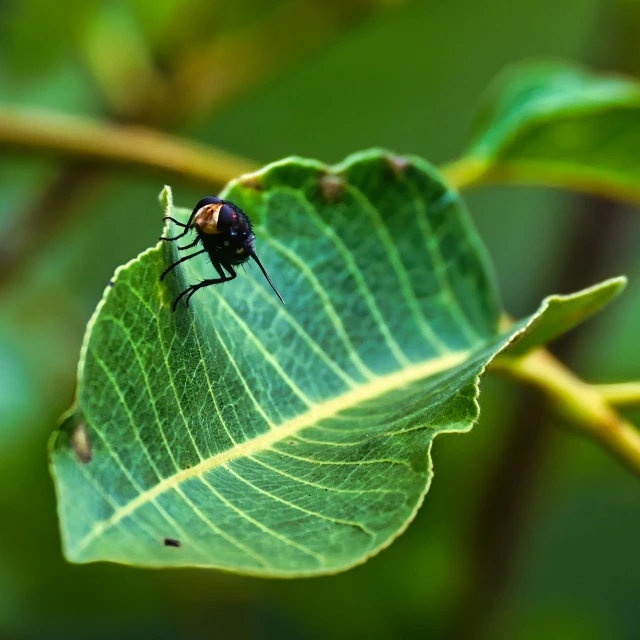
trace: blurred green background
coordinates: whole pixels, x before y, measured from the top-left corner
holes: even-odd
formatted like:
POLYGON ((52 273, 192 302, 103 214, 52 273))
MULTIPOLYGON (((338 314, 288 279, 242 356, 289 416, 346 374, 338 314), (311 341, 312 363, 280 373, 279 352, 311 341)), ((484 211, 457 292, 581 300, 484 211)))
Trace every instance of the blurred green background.
MULTIPOLYGON (((45 446, 57 419, 72 400, 76 365, 84 327, 114 269, 157 240, 161 217, 157 199, 164 177, 103 168, 0 147, 0 567, 0 638, 100 638, 153 636, 157 638, 575 638, 640 638, 640 494, 638 480, 595 446, 559 429, 536 394, 491 377, 483 384, 481 421, 469 435, 439 438, 434 448, 435 481, 416 520, 396 543, 366 564, 339 576, 295 581, 266 581, 201 570, 148 571, 106 564, 71 566, 62 558, 45 446), (42 225, 39 241, 31 242, 33 228, 42 225)), ((5 0, 0 3, 0 106, 27 106, 151 126, 215 146, 262 163, 294 153, 333 162, 370 145, 421 155, 437 164, 455 158, 464 148, 474 107, 489 82, 507 65, 529 58, 550 57, 637 75, 640 71, 640 2, 603 0, 263 0, 100 0, 5 0)), ((596 199, 545 190, 495 187, 467 194, 472 214, 494 259, 506 308, 515 315, 531 312, 546 293, 571 291, 620 272, 630 275, 630 285, 622 299, 553 349, 590 381, 637 379, 640 368, 640 216, 637 211, 596 199)), ((205 193, 193 184, 173 181, 176 202, 188 207, 205 193)))

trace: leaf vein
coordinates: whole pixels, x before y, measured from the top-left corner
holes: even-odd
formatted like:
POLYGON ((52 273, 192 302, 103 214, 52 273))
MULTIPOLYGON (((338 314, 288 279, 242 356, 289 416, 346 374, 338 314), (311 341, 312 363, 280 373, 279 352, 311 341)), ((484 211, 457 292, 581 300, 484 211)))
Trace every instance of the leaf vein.
POLYGON ((316 553, 306 546, 298 543, 268 527, 248 514, 222 495, 204 476, 200 476, 201 481, 208 486, 213 493, 226 505, 233 510, 240 516, 270 536, 312 557, 318 561, 320 567, 325 566, 326 562, 324 557, 316 553))
POLYGON ((400 286, 404 298, 410 309, 416 323, 430 344, 435 347, 437 353, 444 354, 452 351, 440 339, 424 315, 417 298, 404 264, 400 256, 396 245, 391 238, 387 229, 377 209, 366 196, 366 195, 353 185, 349 185, 348 188, 370 217, 379 239, 385 249, 392 267, 400 286))
MULTIPOLYGON (((268 496, 272 499, 282 503, 296 510, 303 512, 308 515, 326 520, 337 524, 341 524, 359 528, 365 533, 375 540, 376 535, 363 524, 359 522, 349 521, 332 517, 318 512, 312 511, 275 495, 268 491, 259 487, 236 472, 225 464, 225 468, 245 483, 253 487, 258 491, 268 496)), ((268 468, 272 467, 255 458, 250 456, 251 460, 268 468)), ((275 468, 274 470, 278 472, 275 468)))

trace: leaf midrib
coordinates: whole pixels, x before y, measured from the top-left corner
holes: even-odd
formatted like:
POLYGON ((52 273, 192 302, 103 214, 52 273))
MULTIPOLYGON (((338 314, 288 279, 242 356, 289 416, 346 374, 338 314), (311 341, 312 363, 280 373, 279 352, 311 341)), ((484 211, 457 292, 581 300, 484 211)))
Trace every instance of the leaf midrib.
POLYGON ((417 381, 450 369, 465 362, 472 353, 471 349, 450 353, 383 376, 379 376, 366 383, 339 396, 313 406, 310 410, 291 420, 254 438, 204 460, 190 468, 181 470, 164 479, 118 509, 107 519, 97 523, 92 529, 78 544, 75 551, 78 555, 95 539, 135 511, 188 479, 204 475, 208 470, 224 465, 240 457, 246 457, 269 448, 273 444, 302 430, 367 401, 417 381))

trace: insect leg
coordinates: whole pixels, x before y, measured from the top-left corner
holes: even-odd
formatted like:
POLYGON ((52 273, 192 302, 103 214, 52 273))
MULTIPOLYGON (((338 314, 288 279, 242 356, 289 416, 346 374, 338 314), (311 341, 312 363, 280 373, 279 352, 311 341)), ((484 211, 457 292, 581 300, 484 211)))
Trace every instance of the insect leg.
POLYGON ((224 265, 224 268, 228 270, 230 275, 225 275, 220 264, 213 263, 217 271, 221 274, 221 278, 207 279, 202 281, 196 285, 192 285, 178 296, 173 304, 173 310, 175 311, 178 303, 182 297, 186 295, 185 306, 188 307, 190 299, 197 290, 210 286, 223 283, 235 279, 237 275, 235 271, 231 265, 224 265))
POLYGON ((174 268, 181 263, 194 257, 207 251, 203 249, 195 253, 184 257, 180 259, 173 264, 168 267, 161 275, 160 280, 163 280, 166 275, 174 268))
POLYGON ((187 234, 189 230, 193 227, 193 221, 197 212, 197 209, 194 209, 191 214, 186 224, 182 223, 170 216, 164 216, 163 220, 169 219, 179 226, 183 227, 184 231, 180 234, 172 238, 167 238, 163 237, 160 239, 171 241, 176 240, 182 237, 187 234))
POLYGON ((190 229, 190 226, 184 224, 173 218, 169 216, 165 216, 162 220, 172 220, 175 224, 180 226, 184 228, 184 231, 180 234, 176 236, 172 237, 168 237, 162 236, 159 239, 163 241, 174 241, 179 239, 183 237, 187 234, 190 229))
POLYGON ((191 244, 183 246, 177 246, 178 250, 185 250, 191 248, 195 246, 199 243, 200 239, 198 236, 191 244))
POLYGON ((230 280, 235 278, 237 274, 235 270, 232 265, 222 262, 221 265, 226 269, 230 276, 228 279, 230 280))
POLYGON ((166 220, 170 220, 174 222, 177 225, 181 227, 185 227, 185 228, 189 226, 190 225, 186 224, 180 222, 174 218, 170 216, 165 216, 164 218, 163 216, 163 221, 166 220))
POLYGON ((220 276, 221 278, 226 279, 227 275, 222 268, 222 266, 217 262, 213 262, 212 264, 220 276))
POLYGON ((199 289, 233 280, 236 276, 236 273, 234 271, 233 275, 222 278, 211 279, 207 279, 201 282, 197 285, 193 285, 185 300, 185 304, 188 308, 190 299, 194 294, 199 289))

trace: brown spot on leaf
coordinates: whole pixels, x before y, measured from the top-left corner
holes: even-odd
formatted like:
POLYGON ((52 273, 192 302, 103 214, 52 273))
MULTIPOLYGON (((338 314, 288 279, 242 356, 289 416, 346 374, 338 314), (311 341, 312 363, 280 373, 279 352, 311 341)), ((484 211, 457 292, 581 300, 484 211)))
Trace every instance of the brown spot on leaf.
POLYGON ((79 422, 74 427, 70 439, 71 445, 78 461, 84 464, 91 462, 92 458, 92 448, 85 422, 79 422))
POLYGON ((397 176, 401 176, 409 165, 410 161, 406 158, 399 156, 389 155, 385 157, 389 164, 394 171, 397 176))
POLYGON ((164 546, 177 548, 181 547, 181 542, 178 540, 170 538, 164 538, 164 546))
POLYGON ((320 179, 320 183, 321 193, 324 199, 331 203, 335 203, 341 200, 345 189, 345 180, 340 176, 332 174, 325 174, 320 179))
POLYGON ((251 189, 257 191, 263 191, 264 187, 262 183, 258 177, 254 175, 249 175, 240 179, 240 183, 246 188, 251 189))

